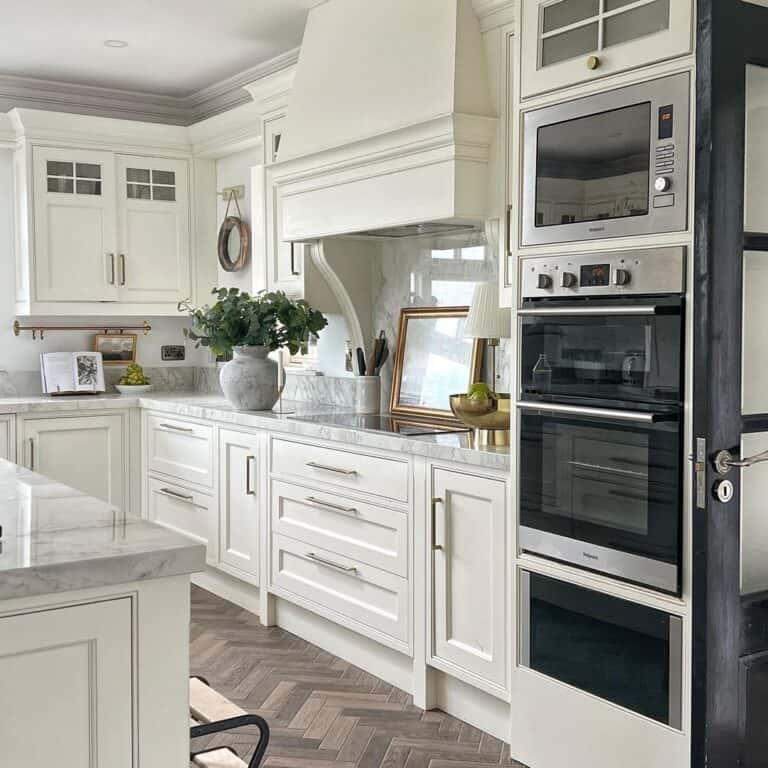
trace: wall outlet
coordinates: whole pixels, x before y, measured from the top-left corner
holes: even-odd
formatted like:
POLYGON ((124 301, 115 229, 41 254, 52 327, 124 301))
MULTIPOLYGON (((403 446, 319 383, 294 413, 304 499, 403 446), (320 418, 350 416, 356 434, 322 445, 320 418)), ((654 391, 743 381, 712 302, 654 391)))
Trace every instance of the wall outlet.
POLYGON ((185 360, 185 347, 182 345, 163 345, 161 348, 161 359, 164 361, 181 361, 185 360))

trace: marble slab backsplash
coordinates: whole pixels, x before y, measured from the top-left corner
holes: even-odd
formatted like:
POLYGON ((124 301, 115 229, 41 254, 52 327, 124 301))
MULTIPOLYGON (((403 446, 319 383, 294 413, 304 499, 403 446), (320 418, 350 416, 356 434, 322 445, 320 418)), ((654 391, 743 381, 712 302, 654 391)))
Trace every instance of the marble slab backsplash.
MULTIPOLYGON (((171 392, 185 392, 194 391, 196 366, 154 367, 144 366, 144 372, 156 391, 171 392)), ((41 375, 39 371, 0 371, 0 397, 19 395, 37 395, 42 393, 41 375)), ((126 368, 120 366, 105 366, 104 371, 106 392, 111 394, 117 391, 115 386, 124 373, 126 368)))
MULTIPOLYGON (((283 397, 285 400, 323 405, 334 405, 345 411, 349 410, 361 414, 379 413, 381 384, 379 377, 340 377, 315 375, 288 371, 283 397)), ((216 395, 223 395, 219 382, 219 366, 196 367, 194 390, 201 393, 216 395)))

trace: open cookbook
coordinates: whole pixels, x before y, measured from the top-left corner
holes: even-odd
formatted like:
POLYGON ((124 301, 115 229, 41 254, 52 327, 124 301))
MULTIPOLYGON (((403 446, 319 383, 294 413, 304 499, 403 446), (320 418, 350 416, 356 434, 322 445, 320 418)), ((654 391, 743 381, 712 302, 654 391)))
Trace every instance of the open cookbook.
POLYGON ((100 393, 105 391, 103 361, 101 353, 89 351, 71 353, 67 352, 45 353, 41 354, 41 372, 43 393, 54 395, 100 393))

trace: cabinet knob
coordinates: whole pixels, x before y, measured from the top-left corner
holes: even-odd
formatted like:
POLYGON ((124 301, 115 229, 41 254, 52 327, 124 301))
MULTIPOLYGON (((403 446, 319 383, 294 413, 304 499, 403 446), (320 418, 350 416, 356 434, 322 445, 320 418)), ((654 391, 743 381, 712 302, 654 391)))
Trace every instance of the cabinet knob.
POLYGON ((586 64, 588 69, 593 71, 598 69, 601 63, 600 58, 597 56, 593 55, 588 57, 586 64))

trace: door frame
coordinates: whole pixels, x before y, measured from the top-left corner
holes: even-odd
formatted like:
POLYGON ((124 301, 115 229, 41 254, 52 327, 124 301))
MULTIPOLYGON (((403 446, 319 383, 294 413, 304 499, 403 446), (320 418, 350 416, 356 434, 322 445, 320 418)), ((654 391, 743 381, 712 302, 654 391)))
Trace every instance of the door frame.
POLYGON ((713 465, 714 454, 724 448, 739 456, 742 433, 768 430, 768 414, 742 418, 742 356, 743 256, 746 245, 755 250, 768 250, 768 237, 744 235, 746 65, 768 66, 768 9, 739 0, 698 0, 697 34, 696 171, 693 295, 694 316, 692 421, 694 438, 691 483, 703 482, 701 505, 694 490, 693 537, 693 630, 692 767, 733 768, 746 765, 744 687, 747 665, 768 648, 768 592, 742 598, 740 580, 740 526, 741 484, 738 470, 727 475, 734 485, 733 498, 726 503, 714 500, 713 488, 720 477, 713 465), (703 457, 697 456, 697 437, 707 440, 703 457))

